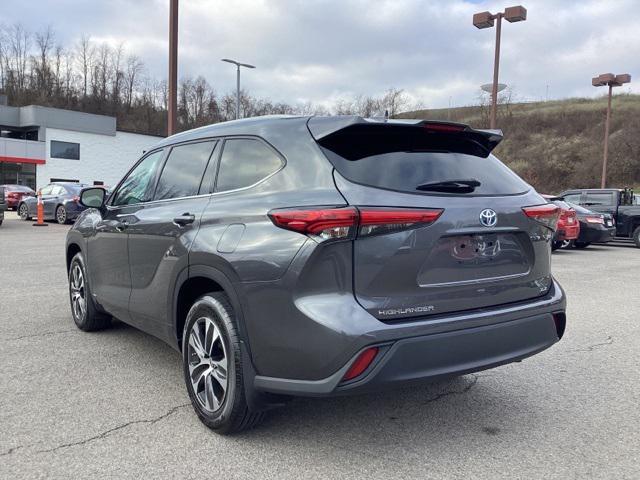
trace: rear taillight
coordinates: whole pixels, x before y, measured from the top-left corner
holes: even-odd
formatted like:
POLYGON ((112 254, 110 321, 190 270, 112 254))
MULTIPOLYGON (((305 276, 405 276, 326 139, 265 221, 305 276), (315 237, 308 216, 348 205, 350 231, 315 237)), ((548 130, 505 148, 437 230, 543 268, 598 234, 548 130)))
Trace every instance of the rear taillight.
POLYGON ((551 204, 545 204, 536 206, 524 207, 523 211, 526 216, 535 220, 553 230, 555 229, 560 213, 560 209, 558 206, 551 204))
POLYGON ((408 208, 404 209, 390 208, 360 207, 359 235, 364 236, 382 233, 388 233, 412 227, 418 225, 426 225, 432 223, 439 218, 443 211, 442 209, 414 209, 408 208))
POLYGON ((604 224, 604 220, 603 216, 597 215, 589 215, 591 216, 586 216, 585 219, 587 223, 598 224, 604 224))
POLYGON ((388 208, 376 207, 324 207, 322 208, 272 210, 268 215, 274 224, 279 227, 305 234, 324 240, 355 238, 357 233, 358 237, 393 232, 417 226, 425 226, 435 221, 443 213, 442 209, 388 208))
POLYGON ((324 240, 350 237, 354 235, 357 222, 358 214, 357 210, 353 207, 338 208, 298 209, 273 210, 268 214, 274 224, 279 227, 305 234, 309 234, 319 237, 324 240))
POLYGON ((80 197, 78 196, 74 196, 72 199, 73 202, 78 203, 79 203, 80 199, 80 197))

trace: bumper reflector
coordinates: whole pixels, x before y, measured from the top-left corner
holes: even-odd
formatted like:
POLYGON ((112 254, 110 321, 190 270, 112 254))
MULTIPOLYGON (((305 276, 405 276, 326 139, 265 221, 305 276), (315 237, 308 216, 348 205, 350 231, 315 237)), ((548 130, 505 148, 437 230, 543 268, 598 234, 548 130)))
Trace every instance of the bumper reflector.
POLYGON ((343 381, 351 380, 359 376, 369 367, 379 351, 378 347, 370 347, 362 352, 356 359, 350 367, 344 376, 343 381))

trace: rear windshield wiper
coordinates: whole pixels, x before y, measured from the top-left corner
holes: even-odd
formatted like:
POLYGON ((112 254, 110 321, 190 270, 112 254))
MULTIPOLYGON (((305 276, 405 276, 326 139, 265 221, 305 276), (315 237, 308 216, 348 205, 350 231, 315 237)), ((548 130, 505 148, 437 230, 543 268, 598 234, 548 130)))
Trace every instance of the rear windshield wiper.
POLYGON ((476 187, 480 186, 481 184, 477 179, 456 179, 452 180, 430 182, 422 184, 416 187, 416 190, 423 191, 443 192, 462 193, 469 193, 474 191, 476 187))

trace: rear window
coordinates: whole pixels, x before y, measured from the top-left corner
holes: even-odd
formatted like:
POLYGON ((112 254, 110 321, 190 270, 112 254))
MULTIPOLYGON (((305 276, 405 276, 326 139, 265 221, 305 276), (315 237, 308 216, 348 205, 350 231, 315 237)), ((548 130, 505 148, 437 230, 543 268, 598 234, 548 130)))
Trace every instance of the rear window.
POLYGON ((472 191, 463 195, 507 195, 527 192, 530 187, 519 177, 495 157, 488 152, 482 135, 478 133, 425 132, 422 127, 375 126, 351 127, 323 138, 319 142, 325 154, 339 173, 352 182, 380 188, 417 194, 460 195, 454 192, 448 193, 416 190, 419 185, 458 180, 473 180, 479 182, 472 191))
MULTIPOLYGON (((338 172, 350 181, 374 187, 419 194, 435 194, 431 192, 421 192, 416 190, 417 186, 427 183, 466 179, 474 179, 481 182, 470 195, 506 195, 526 192, 530 187, 492 154, 485 158, 460 153, 438 152, 421 152, 401 151, 368 156, 357 160, 348 160, 329 150, 324 149, 327 156, 338 172)), ((438 193, 438 195, 447 195, 447 193, 438 193)))

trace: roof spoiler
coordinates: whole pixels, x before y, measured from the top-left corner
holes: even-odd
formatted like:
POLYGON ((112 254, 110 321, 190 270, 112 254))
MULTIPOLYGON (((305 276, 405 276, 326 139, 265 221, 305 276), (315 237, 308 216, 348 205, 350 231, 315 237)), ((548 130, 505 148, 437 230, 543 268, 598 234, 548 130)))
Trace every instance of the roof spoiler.
MULTIPOLYGON (((498 130, 486 130, 474 129, 465 124, 458 123, 424 120, 390 120, 384 121, 368 119, 357 116, 337 116, 333 117, 311 117, 308 122, 308 127, 311 134, 318 143, 330 149, 333 144, 346 141, 349 137, 353 140, 359 139, 376 138, 378 145, 385 139, 388 144, 388 151, 399 151, 396 149, 435 151, 443 151, 468 154, 481 157, 487 157, 503 138, 502 132, 498 130)), ((363 158, 365 152, 359 156, 354 150, 350 159, 363 158)))

